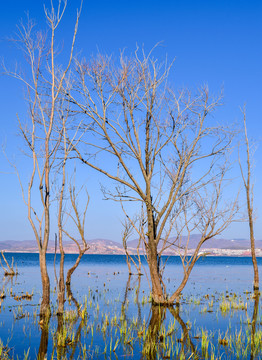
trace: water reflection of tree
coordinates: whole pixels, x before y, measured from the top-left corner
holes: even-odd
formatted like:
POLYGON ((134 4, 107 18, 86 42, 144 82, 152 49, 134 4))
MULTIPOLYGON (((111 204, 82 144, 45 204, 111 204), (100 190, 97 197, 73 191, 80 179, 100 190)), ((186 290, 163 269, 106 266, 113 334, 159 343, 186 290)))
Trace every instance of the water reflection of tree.
POLYGON ((56 352, 56 359, 60 360, 65 358, 68 359, 76 359, 76 353, 78 345, 81 345, 81 336, 83 327, 86 325, 86 319, 85 314, 82 314, 81 307, 78 302, 74 296, 69 283, 66 286, 68 300, 71 306, 71 300, 76 307, 77 311, 74 317, 74 312, 72 312, 73 316, 65 321, 65 313, 63 308, 63 314, 57 314, 57 329, 53 341, 53 347, 52 356, 54 357, 56 352), (72 336, 73 332, 75 334, 72 336))
POLYGON ((179 307, 167 307, 152 305, 150 313, 151 315, 144 342, 142 352, 142 359, 150 360, 154 360, 158 358, 169 358, 172 354, 165 352, 168 350, 165 344, 165 336, 173 336, 173 334, 176 330, 175 329, 171 330, 167 333, 163 334, 161 332, 161 328, 163 323, 166 318, 166 314, 167 310, 168 310, 181 327, 182 333, 181 338, 175 340, 181 343, 181 348, 179 354, 176 355, 178 360, 179 358, 188 359, 186 358, 194 359, 199 359, 199 356, 192 341, 190 337, 189 331, 185 323, 180 316, 179 311, 179 307))
POLYGON ((46 358, 47 351, 48 347, 49 327, 50 319, 50 314, 46 313, 45 315, 41 316, 40 315, 40 320, 39 324, 41 328, 41 336, 39 349, 38 353, 37 360, 45 360, 46 358))
POLYGON ((250 360, 252 360, 256 358, 257 348, 256 350, 255 341, 256 334, 257 320, 259 308, 259 305, 260 293, 257 289, 254 293, 254 305, 252 321, 251 328, 251 345, 250 360))
POLYGON ((162 306, 152 305, 151 308, 151 316, 149 324, 147 329, 142 351, 142 359, 153 360, 157 358, 157 355, 161 349, 161 348, 157 346, 162 342, 161 336, 159 336, 159 331, 160 333, 161 326, 166 316, 166 308, 162 306))
POLYGON ((10 292, 12 295, 12 288, 14 284, 14 279, 15 281, 15 285, 17 282, 17 275, 11 276, 6 276, 6 274, 3 278, 2 282, 2 286, 0 290, 0 311, 1 313, 1 309, 2 303, 6 297, 6 294, 5 289, 8 284, 12 285, 11 286, 10 292))
MULTIPOLYGON (((166 318, 166 312, 168 310, 181 327, 182 334, 181 338, 175 340, 182 344, 178 358, 187 358, 188 355, 192 359, 198 359, 199 356, 195 347, 190 337, 189 329, 187 327, 185 323, 180 316, 179 311, 179 307, 171 307, 173 306, 166 307, 155 305, 151 305, 147 329, 143 343, 142 355, 142 359, 150 360, 154 360, 158 358, 165 357, 166 355, 163 336, 161 333, 161 328, 166 318)), ((137 276, 133 284, 131 284, 132 276, 129 274, 127 281, 121 311, 121 317, 122 321, 128 321, 127 313, 128 303, 128 299, 132 290, 135 290, 135 302, 137 306, 137 318, 138 316, 137 326, 138 330, 142 324, 140 296, 141 276, 137 276)), ((167 336, 174 336, 175 328, 173 331, 169 332, 167 336)))
POLYGON ((122 303, 121 312, 122 317, 126 320, 127 319, 126 314, 128 299, 128 295, 130 291, 134 288, 135 288, 135 302, 137 306, 137 313, 138 321, 138 325, 141 325, 142 321, 142 315, 140 299, 140 298, 141 276, 139 275, 137 276, 133 285, 133 287, 131 287, 131 284, 132 274, 129 274, 128 278, 124 295, 124 299, 122 303), (137 287, 136 285, 137 283, 137 287))
POLYGON ((69 283, 66 284, 67 297, 70 305, 71 305, 71 301, 72 301, 77 309, 78 314, 79 316, 80 309, 81 307, 76 299, 73 294, 71 288, 71 284, 69 283))
POLYGON ((180 316, 179 311, 179 307, 173 308, 175 307, 168 307, 168 308, 170 312, 173 316, 176 321, 180 324, 182 331, 182 337, 180 341, 181 341, 182 345, 180 353, 178 357, 179 358, 181 358, 181 354, 185 355, 190 353, 191 359, 196 359, 200 358, 193 343, 190 337, 189 331, 186 325, 180 316))

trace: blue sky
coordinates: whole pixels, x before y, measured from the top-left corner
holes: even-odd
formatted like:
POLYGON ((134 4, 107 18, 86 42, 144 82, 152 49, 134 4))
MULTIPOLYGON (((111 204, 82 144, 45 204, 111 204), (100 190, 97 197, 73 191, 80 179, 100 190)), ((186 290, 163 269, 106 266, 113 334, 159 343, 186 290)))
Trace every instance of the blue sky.
MULTIPOLYGON (((84 0, 76 47, 77 51, 87 58, 98 51, 118 55, 120 49, 133 52, 137 44, 144 47, 146 51, 151 49, 156 43, 161 42, 155 52, 156 57, 163 59, 167 56, 170 61, 175 58, 172 80, 177 88, 184 86, 194 88, 207 83, 212 93, 217 93, 224 88, 224 107, 218 113, 229 123, 241 120, 240 108, 245 102, 247 107, 247 123, 249 136, 258 143, 255 159, 254 179, 255 183, 255 206, 257 215, 256 238, 262 239, 262 196, 260 191, 262 175, 260 163, 262 156, 261 144, 262 120, 262 1, 233 1, 143 0, 123 1, 117 0, 103 0, 92 1, 84 0)), ((0 196, 1 200, 0 217, 0 240, 12 240, 32 239, 33 235, 26 219, 26 209, 22 201, 18 181, 1 153, 0 158, 0 196)), ((28 175, 26 165, 23 169, 23 157, 19 151, 20 145, 17 128, 16 113, 25 115, 26 111, 22 88, 18 82, 5 76, 1 76, 0 81, 1 112, 0 119, 0 141, 5 145, 7 154, 22 168, 25 179, 28 175)), ((87 224, 87 238, 107 238, 119 241, 121 237, 121 226, 122 214, 117 204, 102 200, 102 196, 99 190, 99 181, 93 172, 87 171, 80 176, 86 184, 91 197, 87 224)), ((1 3, 0 22, 0 55, 11 68, 22 61, 21 55, 7 39, 15 34, 17 23, 25 16, 27 11, 40 27, 45 28, 43 4, 48 5, 48 1, 16 0, 1 3)), ((77 7, 81 2, 70 0, 59 33, 59 39, 66 47, 71 36, 77 7)), ((225 233, 225 237, 248 237, 248 224, 235 224, 225 233)))

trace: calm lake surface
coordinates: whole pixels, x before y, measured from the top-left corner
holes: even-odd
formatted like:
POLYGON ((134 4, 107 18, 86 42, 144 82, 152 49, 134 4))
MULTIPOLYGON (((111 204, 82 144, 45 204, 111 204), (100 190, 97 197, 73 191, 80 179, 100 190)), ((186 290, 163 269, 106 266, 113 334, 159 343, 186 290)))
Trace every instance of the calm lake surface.
MULTIPOLYGON (((84 322, 76 318, 69 326, 75 337, 60 349, 54 341, 58 326, 55 312, 57 305, 56 283, 54 273, 54 254, 47 254, 49 276, 51 281, 52 314, 48 328, 47 359, 93 359, 121 358, 142 359, 162 358, 164 349, 157 348, 157 353, 150 357, 143 352, 146 341, 136 329, 131 333, 132 324, 148 326, 152 320, 152 311, 149 299, 150 290, 146 275, 148 268, 143 260, 143 276, 129 278, 125 257, 120 255, 85 255, 72 278, 71 290, 76 301, 87 308, 87 317, 84 322), (130 340, 123 340, 123 326, 130 330, 130 340)), ((203 343, 203 330, 214 340, 214 349, 218 359, 250 358, 249 351, 245 356, 239 357, 227 348, 220 348, 219 341, 226 334, 235 334, 243 328, 243 333, 249 331, 249 322, 254 313, 254 301, 251 295, 253 272, 251 257, 205 257, 198 261, 184 290, 179 311, 179 317, 175 319, 176 326, 170 338, 175 344, 176 351, 179 352, 180 340, 184 336, 186 326, 192 343, 200 353, 199 358, 208 359, 209 355, 203 353, 200 337, 203 343), (231 308, 225 312, 221 310, 223 304, 228 298, 231 303, 231 308), (233 299, 234 303, 243 304, 243 309, 232 309, 233 299)), ((8 345, 10 358, 24 359, 27 352, 29 359, 36 359, 40 346, 43 342, 43 329, 39 323, 39 306, 41 299, 41 285, 38 261, 38 254, 19 253, 11 254, 6 253, 6 258, 10 261, 13 256, 20 275, 12 278, 2 277, 0 287, 6 296, 1 302, 0 337, 3 345, 8 345), (27 292, 34 295, 31 300, 15 298, 27 292)), ((179 257, 169 257, 164 276, 168 293, 172 294, 184 274, 179 257)), ((161 321, 168 327, 170 323, 174 324, 174 316, 166 309, 161 321)), ((67 299, 64 307, 70 316, 77 312, 75 304, 67 299)), ((77 255, 65 255, 65 272, 74 262, 77 255)), ((259 302, 256 328, 261 328, 261 301, 259 302)), ((167 357, 180 359, 174 349, 167 357)), ((253 359, 262 359, 262 341, 261 339, 261 353, 256 353, 253 359)), ((262 279, 262 259, 258 258, 260 277, 262 279)), ((59 254, 56 259, 56 271, 58 272, 59 254)), ((242 342, 249 342, 248 336, 242 342)))

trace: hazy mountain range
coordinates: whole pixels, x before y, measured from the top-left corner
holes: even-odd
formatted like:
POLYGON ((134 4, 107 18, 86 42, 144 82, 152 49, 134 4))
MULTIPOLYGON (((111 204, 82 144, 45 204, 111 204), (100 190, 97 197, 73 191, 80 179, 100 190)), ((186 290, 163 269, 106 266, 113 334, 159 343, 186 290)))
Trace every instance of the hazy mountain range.
MULTIPOLYGON (((234 239, 230 240, 221 238, 215 238, 206 242, 201 249, 202 250, 210 252, 212 254, 233 255, 231 254, 247 255, 250 248, 250 242, 246 239, 234 239)), ((125 254, 122 244, 118 242, 106 239, 95 239, 87 241, 89 247, 88 254, 125 254)), ((0 242, 0 250, 4 250, 8 252, 38 252, 36 241, 32 240, 17 241, 9 240, 0 242)), ((73 242, 64 242, 64 249, 66 253, 77 253, 78 251, 76 246, 73 242)), ((191 253, 196 247, 201 236, 196 234, 190 237, 190 244, 189 248, 191 253)), ((128 242, 128 248, 131 253, 136 253, 136 251, 138 240, 133 240, 128 242)), ((55 244, 53 240, 49 242, 48 252, 52 254, 55 250, 55 244)), ((256 240, 256 247, 262 254, 262 240, 256 240)), ((175 247, 166 250, 166 254, 173 255, 175 254, 175 247)), ((181 243, 183 245, 187 242, 187 237, 183 237, 181 243)), ((175 239, 170 238, 170 243, 175 239)))

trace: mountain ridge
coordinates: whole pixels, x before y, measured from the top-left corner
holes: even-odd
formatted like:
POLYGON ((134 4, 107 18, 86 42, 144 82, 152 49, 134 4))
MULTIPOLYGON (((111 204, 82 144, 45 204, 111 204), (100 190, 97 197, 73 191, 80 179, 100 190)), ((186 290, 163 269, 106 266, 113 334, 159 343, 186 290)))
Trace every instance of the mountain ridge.
MULTIPOLYGON (((202 252, 207 252, 212 255, 250 255, 250 241, 246 239, 231 239, 215 238, 205 242, 201 248, 202 252)), ((125 254, 125 253, 122 243, 113 240, 97 238, 97 239, 88 240, 87 243, 90 249, 85 253, 90 254, 125 254)), ((0 241, 0 251, 3 250, 7 252, 30 252, 34 253, 39 251, 35 240, 7 240, 5 241, 0 241)), ((77 245, 70 241, 64 241, 64 247, 65 253, 78 253, 77 245)), ((193 252, 200 238, 199 234, 193 234, 190 238, 189 255, 193 252)), ((127 242, 128 249, 131 254, 135 254, 137 251, 138 238, 127 242)), ((262 256, 262 240, 256 240, 256 247, 258 256, 262 256)), ((55 242, 50 239, 47 253, 55 253, 55 242)), ((176 255, 175 248, 170 248, 165 251, 165 255, 176 255)), ((182 248, 186 243, 187 237, 181 237, 181 244, 182 248)), ((169 241, 171 244, 174 240, 174 238, 170 238, 169 241)), ((143 246, 140 244, 140 251, 143 252, 143 246)), ((57 251, 59 254, 59 247, 57 247, 57 251)))

